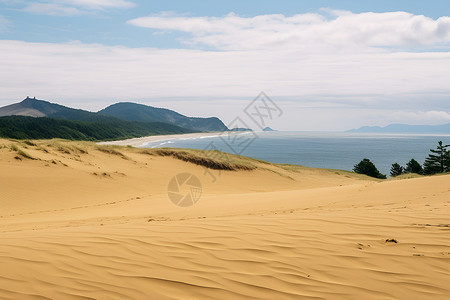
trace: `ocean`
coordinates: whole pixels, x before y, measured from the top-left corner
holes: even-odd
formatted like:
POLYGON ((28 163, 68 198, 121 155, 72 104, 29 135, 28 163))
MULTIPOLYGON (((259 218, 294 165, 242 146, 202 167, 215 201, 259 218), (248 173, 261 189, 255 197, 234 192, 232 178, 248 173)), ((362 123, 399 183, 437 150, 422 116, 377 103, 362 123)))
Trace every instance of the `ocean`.
POLYGON ((450 135, 379 134, 337 133, 311 132, 277 132, 248 132, 240 133, 229 138, 227 134, 218 135, 214 134, 204 137, 184 139, 178 138, 148 143, 141 147, 156 148, 165 147, 219 150, 251 157, 275 163, 295 164, 309 167, 347 170, 351 171, 354 165, 364 158, 368 158, 376 165, 380 172, 389 176, 391 165, 396 162, 404 166, 412 157, 422 164, 432 148, 436 148, 438 141, 442 140, 446 144, 450 144, 450 135))

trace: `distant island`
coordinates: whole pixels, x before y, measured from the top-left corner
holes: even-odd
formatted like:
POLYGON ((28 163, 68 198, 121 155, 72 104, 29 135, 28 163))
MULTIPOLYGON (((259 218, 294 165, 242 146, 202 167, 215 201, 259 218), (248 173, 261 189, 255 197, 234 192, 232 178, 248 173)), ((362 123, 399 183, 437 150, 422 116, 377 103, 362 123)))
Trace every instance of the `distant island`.
POLYGON ((153 135, 189 133, 198 132, 229 131, 226 125, 217 117, 204 118, 194 117, 188 117, 171 110, 128 102, 114 104, 98 112, 92 112, 80 109, 76 109, 34 98, 27 97, 23 101, 0 108, 0 137, 18 139, 44 139, 59 138, 75 140, 104 140, 125 139, 153 135))
POLYGON ((248 131, 252 131, 252 129, 248 128, 241 128, 237 127, 235 128, 231 128, 230 131, 243 132, 248 131))
MULTIPOLYGON (((252 129, 248 128, 231 128, 230 131, 240 131, 238 132, 243 131, 241 132, 248 131, 253 131, 252 129)), ((269 127, 266 127, 262 130, 265 131, 278 131, 276 130, 275 130, 269 127)))
POLYGON ((356 129, 349 130, 346 132, 355 133, 392 133, 415 134, 450 134, 450 123, 446 124, 440 125, 418 125, 396 124, 392 124, 384 127, 376 126, 366 126, 356 129))

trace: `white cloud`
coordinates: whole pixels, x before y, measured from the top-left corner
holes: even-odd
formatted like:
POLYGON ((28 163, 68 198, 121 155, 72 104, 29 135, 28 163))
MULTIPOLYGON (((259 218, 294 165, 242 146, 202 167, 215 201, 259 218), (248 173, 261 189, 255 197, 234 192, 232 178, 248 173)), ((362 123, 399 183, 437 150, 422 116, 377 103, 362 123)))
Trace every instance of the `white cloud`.
POLYGON ((0 104, 5 105, 19 100, 28 95, 91 109, 99 109, 107 103, 130 100, 151 103, 160 98, 159 105, 178 109, 182 113, 204 115, 216 114, 228 121, 262 90, 279 102, 285 113, 273 126, 279 129, 318 130, 340 130, 369 125, 386 125, 390 123, 444 123, 448 121, 450 90, 450 52, 433 52, 437 46, 449 44, 448 17, 443 17, 436 20, 401 12, 380 14, 367 13, 355 14, 348 12, 327 10, 319 14, 306 14, 287 17, 280 15, 267 15, 245 18, 230 14, 222 18, 193 18, 166 13, 130 21, 134 25, 145 26, 165 31, 176 30, 192 34, 188 42, 217 48, 222 51, 114 47, 76 42, 60 44, 0 41, 0 104), (407 45, 414 45, 414 51, 400 50, 396 47, 413 47, 407 45), (216 96, 227 101, 211 102, 216 96), (169 97, 176 97, 186 101, 171 101, 169 97))
POLYGON ((403 122, 407 119, 409 124, 435 124, 446 123, 450 122, 450 113, 446 111, 396 111, 392 117, 391 122, 395 121, 399 122, 403 122))
POLYGON ((89 9, 95 9, 116 8, 130 8, 134 6, 135 6, 133 2, 122 0, 60 0, 56 2, 59 2, 64 3, 70 5, 72 5, 89 9))
MULTIPOLYGON (((99 108, 106 102, 131 100, 142 101, 164 97, 195 98, 207 105, 211 96, 242 100, 240 105, 229 106, 226 101, 222 109, 209 110, 209 114, 217 114, 227 120, 263 89, 275 99, 293 99, 292 103, 281 102, 286 114, 275 126, 280 129, 294 128, 299 129, 347 129, 374 122, 394 121, 411 119, 409 115, 399 116, 393 113, 400 106, 406 111, 449 111, 450 83, 450 53, 394 53, 386 52, 351 54, 309 54, 304 56, 294 51, 204 51, 198 50, 113 47, 75 42, 66 44, 32 43, 16 41, 0 41, 0 76, 2 80, 0 84, 0 104, 5 105, 19 100, 28 95, 76 106, 82 101, 85 108, 99 108), (373 112, 378 110, 379 114, 372 118, 373 112), (103 102, 101 106, 95 101, 103 102)), ((188 100, 176 106, 182 112, 202 111, 188 100)), ((429 114, 421 116, 413 116, 417 121, 444 120, 442 116, 429 114)))
POLYGON ((114 8, 120 8, 124 9, 133 7, 134 5, 132 2, 123 0, 46 0, 48 1, 28 2, 23 9, 25 11, 38 14, 54 15, 63 16, 69 16, 82 14, 90 12, 114 8))
POLYGON ((330 10, 322 10, 328 15, 311 13, 294 15, 289 17, 281 14, 263 15, 252 17, 241 17, 233 13, 227 15, 223 17, 190 17, 164 13, 138 18, 128 21, 131 25, 159 30, 174 30, 188 33, 192 36, 184 42, 213 47, 219 49, 233 50, 254 49, 293 48, 298 49, 337 48, 386 47, 421 47, 450 42, 450 17, 442 17, 436 20, 420 15, 414 15, 406 12, 366 13, 355 14, 350 12, 330 10))
POLYGON ((377 95, 391 95, 420 92, 424 93, 438 90, 448 92, 450 53, 393 53, 387 52, 355 54, 310 54, 303 56, 300 52, 282 51, 234 51, 226 52, 174 49, 168 50, 161 49, 116 47, 77 43, 58 44, 32 43, 13 41, 0 41, 1 70, 4 88, 8 88, 7 82, 15 78, 19 81, 28 78, 30 83, 39 82, 43 90, 55 90, 51 83, 58 82, 69 87, 77 86, 73 93, 83 95, 83 85, 91 86, 98 85, 99 89, 88 90, 90 95, 101 95, 106 92, 127 95, 131 93, 136 96, 250 96, 263 89, 278 96, 306 96, 331 95, 335 98, 353 98, 358 97, 360 102, 369 102, 377 95))
POLYGON ((56 3, 42 3, 38 2, 40 3, 31 3, 27 5, 24 9, 24 11, 32 13, 49 15, 60 16, 67 16, 78 15, 83 13, 83 11, 78 8, 70 6, 58 4, 56 3))

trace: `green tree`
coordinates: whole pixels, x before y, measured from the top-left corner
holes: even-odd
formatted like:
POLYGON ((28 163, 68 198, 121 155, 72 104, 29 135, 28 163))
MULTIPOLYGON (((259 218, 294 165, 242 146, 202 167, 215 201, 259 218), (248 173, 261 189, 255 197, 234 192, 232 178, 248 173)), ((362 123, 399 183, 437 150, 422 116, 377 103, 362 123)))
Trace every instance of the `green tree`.
POLYGON ((406 164, 405 173, 411 173, 422 174, 424 173, 423 168, 420 163, 419 163, 414 159, 412 159, 406 164))
POLYGON ((363 159, 363 160, 358 163, 358 164, 354 166, 353 170, 355 173, 368 175, 369 176, 381 179, 386 179, 386 175, 381 174, 374 164, 368 159, 363 159))
POLYGON ((403 174, 404 172, 404 168, 400 165, 397 163, 393 163, 391 167, 390 174, 391 177, 395 177, 403 174))
POLYGON ((432 153, 428 155, 424 163, 424 173, 429 174, 442 173, 450 171, 450 154, 447 149, 450 145, 443 145, 442 141, 439 141, 438 144, 437 149, 429 149, 432 153))

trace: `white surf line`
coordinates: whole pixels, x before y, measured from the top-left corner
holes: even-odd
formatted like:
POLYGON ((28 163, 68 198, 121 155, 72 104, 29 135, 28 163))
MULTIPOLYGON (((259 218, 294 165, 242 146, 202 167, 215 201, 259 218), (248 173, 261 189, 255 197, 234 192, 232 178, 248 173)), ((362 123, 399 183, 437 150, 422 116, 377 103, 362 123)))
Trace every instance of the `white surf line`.
POLYGON ((192 133, 184 134, 162 135, 149 136, 143 137, 124 140, 100 142, 96 144, 103 145, 111 145, 128 146, 141 147, 150 143, 166 141, 178 139, 193 139, 200 138, 217 137, 224 132, 206 132, 202 133, 192 133))

